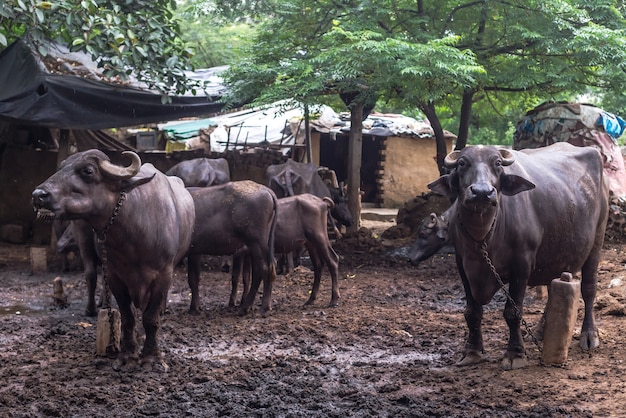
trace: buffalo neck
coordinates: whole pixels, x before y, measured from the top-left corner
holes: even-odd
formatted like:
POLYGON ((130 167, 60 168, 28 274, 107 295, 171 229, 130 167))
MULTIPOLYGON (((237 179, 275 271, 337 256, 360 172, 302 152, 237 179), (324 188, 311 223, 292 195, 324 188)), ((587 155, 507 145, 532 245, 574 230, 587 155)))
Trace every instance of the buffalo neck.
POLYGON ((482 211, 474 211, 461 206, 458 209, 457 215, 459 224, 464 234, 477 243, 481 243, 489 238, 495 225, 497 212, 497 207, 490 207, 482 211))

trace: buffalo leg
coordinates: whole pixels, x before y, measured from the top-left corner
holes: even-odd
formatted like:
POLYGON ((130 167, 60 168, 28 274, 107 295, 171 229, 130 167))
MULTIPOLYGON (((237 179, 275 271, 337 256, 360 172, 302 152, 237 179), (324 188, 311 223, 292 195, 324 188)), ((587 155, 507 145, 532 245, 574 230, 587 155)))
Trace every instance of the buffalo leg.
POLYGON ((121 350, 119 358, 122 365, 128 364, 131 365, 138 360, 137 350, 138 346, 135 331, 136 324, 135 317, 131 303, 131 299, 128 290, 125 286, 118 287, 117 280, 110 280, 111 291, 116 299, 119 310, 120 310, 122 335, 121 340, 121 350))
POLYGON ((596 296, 597 288, 597 269, 599 262, 599 251, 593 250, 590 256, 582 267, 581 272, 582 277, 581 284, 581 292, 584 303, 584 316, 579 343, 580 347, 585 350, 593 350, 599 346, 599 336, 595 321, 593 310, 594 301, 596 296))
POLYGON ((85 316, 97 316, 97 311, 95 298, 97 283, 97 269, 96 264, 85 263, 84 276, 87 284, 88 294, 87 306, 85 312, 85 316))
POLYGON ((238 310, 240 315, 246 315, 251 309, 254 303, 255 298, 257 293, 260 286, 261 279, 262 269, 259 265, 261 260, 257 259, 259 258, 256 252, 251 249, 251 253, 250 257, 252 258, 252 278, 249 291, 242 300, 238 310))
POLYGON ((332 289, 331 300, 329 306, 334 307, 338 306, 338 302, 340 297, 340 293, 338 285, 338 279, 339 257, 330 244, 329 245, 328 239, 324 239, 325 243, 320 245, 322 258, 328 268, 331 277, 332 289))
POLYGON ((255 247, 249 247, 250 253, 252 260, 252 280, 249 293, 246 296, 244 303, 241 304, 239 310, 240 315, 246 315, 252 306, 262 280, 264 285, 261 307, 261 313, 265 315, 271 310, 271 300, 272 284, 273 280, 270 280, 270 274, 267 257, 267 252, 262 250, 260 246, 255 247))
POLYGON ((314 275, 314 279, 312 288, 310 296, 305 305, 309 305, 313 304, 317 297, 321 280, 322 271, 324 265, 319 254, 313 246, 307 245, 307 249, 313 266, 314 275))
MULTIPOLYGON (((97 284, 97 268, 99 259, 95 247, 93 234, 90 226, 83 221, 74 221, 73 228, 79 233, 75 233, 75 238, 80 249, 80 255, 84 270, 84 277, 87 285, 88 295, 87 306, 85 312, 87 316, 97 316, 97 308, 95 299, 97 284)), ((108 296, 103 293, 100 300, 108 296)), ((110 306, 110 300, 104 302, 110 306)))
POLYGON ((509 292, 514 301, 507 300, 504 311, 504 317, 509 329, 509 340, 506 352, 502 361, 502 369, 507 370, 517 369, 527 365, 526 357, 523 339, 521 331, 520 324, 523 313, 523 304, 525 283, 521 289, 514 288, 511 284, 509 288, 509 292))
POLYGON ((251 260, 250 256, 246 256, 243 261, 242 278, 243 287, 241 299, 241 304, 245 300, 247 296, 250 291, 251 283, 251 260))
POLYGON ((199 290, 200 268, 200 255, 188 255, 188 284, 189 284, 192 296, 191 297, 191 302, 189 312, 195 314, 200 311, 199 304, 199 290))
POLYGON ((484 351, 482 331, 483 306, 476 302, 473 297, 466 277, 461 269, 459 269, 462 279, 465 291, 466 299, 466 305, 464 315, 468 329, 468 335, 463 352, 462 359, 455 364, 462 366, 478 363, 482 361, 482 355, 484 351))
POLYGON ((160 311, 163 304, 166 299, 171 282, 172 272, 169 270, 169 278, 165 277, 157 282, 164 284, 158 288, 154 289, 147 306, 143 309, 142 318, 142 322, 146 336, 142 352, 143 361, 148 364, 152 364, 160 358, 160 354, 158 344, 157 335, 160 324, 160 311))
POLYGON ((228 304, 229 307, 235 307, 235 301, 238 289, 239 280, 242 270, 243 260, 244 256, 236 254, 234 254, 232 258, 231 284, 231 291, 228 304))

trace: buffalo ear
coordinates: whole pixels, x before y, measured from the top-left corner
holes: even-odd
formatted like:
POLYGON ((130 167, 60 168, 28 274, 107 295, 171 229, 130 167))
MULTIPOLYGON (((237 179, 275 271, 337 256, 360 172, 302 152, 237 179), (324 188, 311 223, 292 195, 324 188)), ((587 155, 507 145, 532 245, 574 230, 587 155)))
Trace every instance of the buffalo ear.
POLYGON ((427 187, 434 192, 451 199, 455 199, 458 195, 459 191, 458 184, 458 177, 453 170, 452 174, 447 174, 443 175, 436 180, 428 184, 427 187))
POLYGON ((121 189, 127 191, 128 191, 136 187, 146 183, 150 181, 155 177, 156 173, 149 175, 145 175, 139 172, 139 174, 129 179, 123 180, 121 183, 121 189))
POLYGON ((500 188, 501 192, 505 195, 511 196, 519 193, 525 191, 531 190, 535 188, 535 184, 524 178, 516 175, 507 174, 503 174, 500 179, 500 188))

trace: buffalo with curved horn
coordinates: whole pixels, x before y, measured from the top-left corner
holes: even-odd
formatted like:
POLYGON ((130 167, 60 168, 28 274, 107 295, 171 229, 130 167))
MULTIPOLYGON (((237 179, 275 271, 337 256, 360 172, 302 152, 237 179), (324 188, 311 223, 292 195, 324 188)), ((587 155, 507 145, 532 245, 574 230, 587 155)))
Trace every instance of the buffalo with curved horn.
POLYGON ((122 153, 131 159, 131 164, 126 167, 113 164, 107 155, 98 150, 89 150, 68 157, 55 173, 33 191, 32 196, 33 205, 39 212, 66 220, 82 219, 94 229, 107 253, 107 276, 108 284, 120 310, 122 322, 122 337, 119 361, 128 367, 133 367, 139 359, 137 352, 138 345, 135 333, 135 318, 131 304, 141 311, 146 337, 142 353, 143 361, 149 365, 167 367, 161 360, 157 340, 157 334, 160 324, 160 312, 171 284, 174 267, 186 253, 190 244, 195 218, 195 208, 192 198, 179 178, 166 176, 149 164, 141 165, 141 160, 135 153, 127 152, 122 153))

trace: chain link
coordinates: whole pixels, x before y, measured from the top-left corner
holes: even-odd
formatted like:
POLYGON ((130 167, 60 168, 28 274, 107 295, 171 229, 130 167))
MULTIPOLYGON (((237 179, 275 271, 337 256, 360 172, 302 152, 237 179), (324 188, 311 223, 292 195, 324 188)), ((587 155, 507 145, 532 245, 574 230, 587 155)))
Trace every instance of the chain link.
POLYGON ((110 357, 114 357, 117 353, 113 312, 111 306, 111 294, 108 282, 108 274, 107 270, 108 262, 107 250, 105 245, 108 232, 119 212, 126 198, 126 192, 121 190, 120 196, 113 211, 112 215, 108 223, 102 231, 96 231, 97 241, 101 248, 102 256, 103 290, 103 308, 108 309, 109 329, 110 332, 109 343, 106 348, 106 354, 110 357))
POLYGON ((542 348, 537 338, 533 334, 529 325, 524 319, 520 310, 506 288, 500 276, 490 258, 487 249, 487 245, 486 240, 483 240, 481 244, 480 252, 483 257, 488 265, 499 284, 500 288, 506 296, 508 302, 510 302, 515 312, 517 318, 519 318, 526 331, 540 352, 542 352, 542 348))

